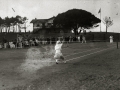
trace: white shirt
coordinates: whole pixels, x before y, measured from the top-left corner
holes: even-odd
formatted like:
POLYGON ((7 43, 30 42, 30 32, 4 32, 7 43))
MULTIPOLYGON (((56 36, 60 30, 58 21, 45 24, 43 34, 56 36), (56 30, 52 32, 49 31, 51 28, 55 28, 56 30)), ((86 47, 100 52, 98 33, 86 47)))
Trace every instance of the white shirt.
POLYGON ((59 53, 61 49, 63 44, 61 43, 63 42, 57 41, 55 46, 55 50, 58 52, 59 50, 59 53))

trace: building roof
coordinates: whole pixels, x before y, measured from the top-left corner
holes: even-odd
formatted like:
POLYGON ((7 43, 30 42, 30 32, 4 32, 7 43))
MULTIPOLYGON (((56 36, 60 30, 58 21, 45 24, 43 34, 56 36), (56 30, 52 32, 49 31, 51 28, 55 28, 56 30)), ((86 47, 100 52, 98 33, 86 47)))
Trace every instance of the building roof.
POLYGON ((46 19, 34 19, 29 23, 38 23, 36 22, 43 23, 44 23, 48 20, 46 19))
POLYGON ((51 19, 54 19, 56 17, 52 17, 48 19, 36 19, 36 18, 31 21, 30 23, 38 23, 36 22, 40 23, 44 23, 51 19))

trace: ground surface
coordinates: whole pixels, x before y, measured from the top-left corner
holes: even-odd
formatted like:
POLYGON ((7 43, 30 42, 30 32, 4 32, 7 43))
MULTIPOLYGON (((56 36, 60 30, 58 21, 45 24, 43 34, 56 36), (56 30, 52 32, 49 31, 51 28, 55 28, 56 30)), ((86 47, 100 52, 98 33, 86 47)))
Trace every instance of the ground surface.
POLYGON ((56 66, 55 61, 53 58, 54 54, 54 45, 48 46, 33 47, 24 49, 4 49, 0 50, 0 90, 120 90, 120 50, 116 48, 116 43, 112 44, 99 42, 100 43, 89 43, 85 44, 75 43, 63 46, 63 50, 62 51, 67 61, 67 64, 60 63, 56 66))

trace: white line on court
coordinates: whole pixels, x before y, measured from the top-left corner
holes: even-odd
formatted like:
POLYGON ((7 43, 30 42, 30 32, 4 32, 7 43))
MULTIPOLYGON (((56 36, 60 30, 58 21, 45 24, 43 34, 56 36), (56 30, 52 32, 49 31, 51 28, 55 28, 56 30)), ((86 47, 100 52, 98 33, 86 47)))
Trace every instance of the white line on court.
MULTIPOLYGON (((69 61, 80 58, 91 55, 99 52, 104 51, 112 48, 107 48, 108 49, 104 49, 96 52, 91 53, 78 57, 67 60, 65 61, 69 61)), ((113 48, 115 47, 111 47, 113 48)))
POLYGON ((77 54, 84 53, 85 52, 95 50, 100 48, 94 48, 96 49, 87 50, 82 52, 70 54, 65 56, 66 57, 77 54))
MULTIPOLYGON (((63 57, 66 57, 77 54, 82 53, 89 51, 96 50, 97 49, 101 49, 99 48, 94 48, 96 49, 87 50, 82 52, 70 54, 63 57)), ((114 46, 116 45, 111 45, 114 46)))
MULTIPOLYGON (((102 49, 102 50, 91 53, 78 57, 67 60, 65 61, 71 61, 75 59, 81 58, 87 56, 97 53, 103 51, 110 49, 112 49, 110 48, 106 48, 108 49, 102 49)), ((39 61, 42 62, 56 62, 54 61, 39 61)), ((114 47, 111 47, 113 48, 117 47, 114 45, 114 47)))

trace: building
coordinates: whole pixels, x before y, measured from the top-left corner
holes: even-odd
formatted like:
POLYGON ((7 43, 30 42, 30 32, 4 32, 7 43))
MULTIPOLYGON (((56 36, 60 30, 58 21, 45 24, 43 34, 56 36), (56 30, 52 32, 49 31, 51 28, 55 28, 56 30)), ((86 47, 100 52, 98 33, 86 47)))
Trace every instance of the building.
POLYGON ((36 18, 31 21, 30 23, 33 23, 33 31, 35 34, 39 34, 40 37, 52 37, 65 36, 71 36, 72 33, 71 33, 69 29, 67 30, 68 29, 64 29, 60 27, 53 27, 53 22, 55 18, 56 17, 52 17, 48 19, 36 19, 36 18))
POLYGON ((54 17, 47 19, 36 19, 36 18, 31 21, 30 23, 33 23, 33 32, 39 31, 43 29, 51 28, 53 25, 53 20, 56 18, 54 17))

